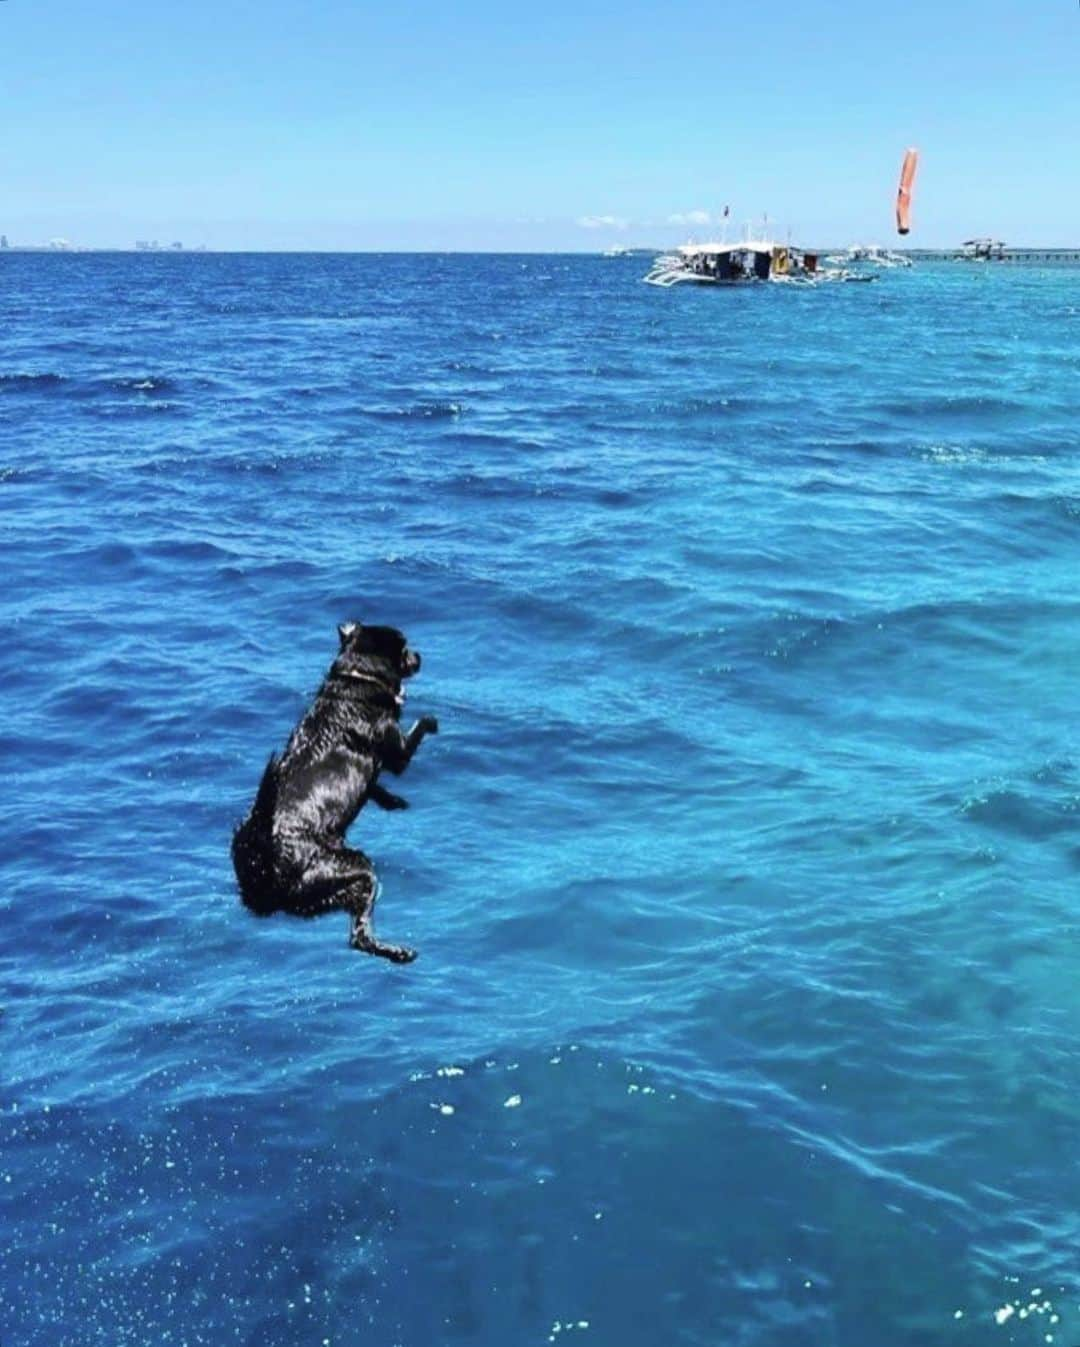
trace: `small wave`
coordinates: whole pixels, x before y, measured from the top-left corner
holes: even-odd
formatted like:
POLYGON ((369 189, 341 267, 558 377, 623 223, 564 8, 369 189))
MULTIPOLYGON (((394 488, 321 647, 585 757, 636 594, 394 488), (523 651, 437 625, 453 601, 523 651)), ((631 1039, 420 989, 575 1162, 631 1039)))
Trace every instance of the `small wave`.
POLYGON ((184 561, 188 562, 233 560, 235 554, 225 547, 203 539, 158 539, 146 546, 143 550, 149 559, 163 562, 184 561))
POLYGON ((27 468, 10 466, 0 467, 0 484, 23 483, 39 475, 27 468))
POLYGON ((384 406, 370 406, 361 409, 364 415, 377 419, 394 421, 411 419, 420 420, 455 419, 463 415, 466 409, 462 403, 450 401, 446 402, 422 402, 400 407, 384 406))
POLYGON ((995 829, 1037 841, 1048 839, 1064 831, 1075 831, 1080 823, 1076 798, 1072 796, 1066 800, 1039 800, 1017 789, 1001 788, 966 800, 961 807, 961 813, 971 820, 995 829))
POLYGON ((516 451, 523 449, 528 450, 541 449, 545 447, 541 441, 520 435, 510 435, 493 431, 446 429, 439 433, 439 444, 462 448, 472 448, 516 451))
POLYGON ((985 447, 941 444, 932 446, 922 452, 921 457, 926 461, 948 466, 983 465, 992 459, 985 447))
MULTIPOLYGON (((304 579, 319 574, 319 568, 313 563, 298 559, 250 562, 243 565, 236 564, 235 559, 232 564, 222 567, 219 573, 222 578, 249 581, 257 578, 265 581, 274 579, 283 581, 304 579)), ((344 596, 339 604, 339 610, 343 612, 355 601, 344 596)))
POLYGON ((175 391, 177 386, 174 381, 164 376, 133 376, 113 378, 109 379, 106 386, 113 391, 120 392, 133 392, 143 394, 160 394, 175 391))
POLYGON ((750 658, 766 657, 794 670, 819 661, 825 666, 843 661, 869 678, 884 659, 908 660, 914 651, 962 650, 968 657, 979 651, 996 654, 1011 650, 1041 612, 1049 624, 1072 611, 1072 604, 1047 600, 1037 605, 1023 605, 1003 599, 995 602, 963 601, 903 605, 844 614, 820 615, 796 611, 780 612, 741 624, 742 641, 750 658))
POLYGON ((491 365, 483 362, 456 359, 441 362, 440 369, 459 375, 481 376, 487 378, 497 378, 499 374, 498 370, 491 365))
POLYGON ((89 399, 108 393, 137 394, 142 397, 157 396, 177 391, 176 381, 164 376, 143 375, 125 376, 111 376, 85 381, 75 380, 66 375, 53 372, 19 372, 0 375, 0 392, 26 392, 56 390, 61 389, 70 396, 89 399))
POLYGON ((174 413, 182 413, 184 409, 179 403, 172 401, 145 399, 141 398, 133 401, 97 404, 91 403, 85 408, 85 414, 101 420, 119 420, 127 418, 164 415, 174 413))
POLYGON ((140 476, 172 478, 197 468, 203 480, 211 481, 218 475, 252 475, 256 477, 274 477, 291 469, 301 473, 321 465, 327 456, 318 451, 292 452, 286 457, 268 457, 265 452, 239 454, 234 452, 206 453, 193 449, 182 453, 156 453, 131 463, 130 470, 140 476))
POLYGON ((31 373, 25 372, 6 374, 0 374, 0 392, 23 392, 42 391, 58 387, 66 382, 65 376, 51 372, 31 373))
POLYGON ((1049 759, 1030 771, 1018 782, 1003 780, 992 781, 970 794, 960 806, 960 813, 971 821, 1037 841, 1047 839, 1065 831, 1074 831, 1080 823, 1080 797, 1075 761, 1067 755, 1049 759))
POLYGON ((986 505, 992 507, 995 511, 1008 512, 1008 518, 1022 524, 1030 525, 1033 535, 1038 541, 1045 542, 1055 528, 1071 532, 1071 528, 1080 518, 1080 501, 1077 497, 1054 495, 1045 496, 1016 492, 1000 492, 995 495, 983 497, 986 505))
POLYGON ((769 399, 730 395, 715 397, 690 396, 677 402, 664 401, 653 404, 651 411, 660 417, 693 417, 716 414, 733 415, 739 412, 758 408, 766 403, 769 399))
POLYGON ((958 394, 951 396, 945 395, 913 396, 910 402, 892 400, 881 403, 881 410, 891 416, 910 418, 930 416, 949 417, 992 417, 1010 413, 1028 414, 1031 405, 1024 400, 993 395, 958 394))
POLYGON ((134 547, 126 543, 116 542, 108 542, 85 550, 80 556, 80 564, 88 566, 108 568, 130 568, 139 562, 138 552, 134 547))
POLYGON ((542 489, 512 477, 490 474, 481 474, 468 472, 455 475, 444 483, 444 489, 461 498, 480 497, 493 499, 502 498, 514 500, 531 499, 542 494, 542 489))

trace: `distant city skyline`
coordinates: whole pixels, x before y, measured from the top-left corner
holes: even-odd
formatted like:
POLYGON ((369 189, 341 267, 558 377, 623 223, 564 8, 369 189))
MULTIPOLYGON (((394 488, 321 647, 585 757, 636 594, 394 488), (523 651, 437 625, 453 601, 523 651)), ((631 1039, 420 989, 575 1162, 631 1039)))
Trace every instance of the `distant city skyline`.
POLYGON ((615 244, 663 245, 716 232, 725 205, 730 233, 767 212, 774 233, 814 245, 895 241, 892 212, 901 157, 909 144, 921 149, 909 246, 946 248, 978 233, 1038 247, 1080 243, 1080 182, 1075 171, 1080 21, 1075 7, 1055 2, 1022 14, 1004 0, 941 6, 915 0, 888 22, 851 0, 824 0, 812 10, 781 0, 758 18, 739 7, 673 0, 661 16, 638 0, 553 0, 545 9, 511 12, 489 0, 467 0, 452 13, 428 0, 392 11, 333 0, 301 8, 273 0, 221 9, 204 0, 163 8, 119 0, 101 8, 70 0, 11 0, 0 13, 0 83, 6 140, 0 227, 13 245, 61 238, 86 247, 132 247, 139 239, 218 249, 597 251, 615 244))

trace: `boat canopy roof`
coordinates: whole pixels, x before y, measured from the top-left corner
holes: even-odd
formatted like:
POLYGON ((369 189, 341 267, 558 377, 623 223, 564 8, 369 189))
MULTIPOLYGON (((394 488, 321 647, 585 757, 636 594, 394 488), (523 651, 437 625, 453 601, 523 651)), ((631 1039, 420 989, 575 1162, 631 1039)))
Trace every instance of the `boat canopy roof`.
POLYGON ((729 243, 725 242, 715 242, 681 245, 677 251, 684 256, 691 256, 704 253, 709 254, 724 254, 738 252, 771 253, 778 245, 771 241, 756 240, 729 243))

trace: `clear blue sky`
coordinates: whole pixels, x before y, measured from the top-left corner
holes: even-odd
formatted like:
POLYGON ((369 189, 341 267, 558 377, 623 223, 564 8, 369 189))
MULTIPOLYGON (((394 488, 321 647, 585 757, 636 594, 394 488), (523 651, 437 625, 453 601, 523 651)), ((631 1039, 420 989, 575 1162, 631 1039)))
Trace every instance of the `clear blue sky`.
POLYGON ((597 248, 613 242, 668 243, 709 228, 672 219, 731 205, 733 221, 767 214, 802 243, 888 242, 899 162, 908 144, 923 152, 910 243, 944 246, 983 232, 1017 243, 1080 244, 1080 8, 1075 0, 923 0, 882 6, 859 0, 640 4, 640 0, 553 0, 521 6, 494 0, 412 0, 375 4, 330 0, 1 0, 0 22, 0 231, 19 242, 62 236, 85 244, 124 244, 146 237, 228 248, 597 248))

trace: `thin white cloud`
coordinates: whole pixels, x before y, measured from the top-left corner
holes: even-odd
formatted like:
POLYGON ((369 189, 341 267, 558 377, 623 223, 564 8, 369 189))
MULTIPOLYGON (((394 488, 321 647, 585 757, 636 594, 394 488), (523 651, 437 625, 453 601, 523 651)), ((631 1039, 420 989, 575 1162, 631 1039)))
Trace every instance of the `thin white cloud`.
POLYGON ((576 222, 578 226, 588 229, 605 229, 626 230, 631 223, 628 219, 612 215, 587 215, 578 218, 576 222))
POLYGON ((697 209, 686 212, 675 213, 668 216, 667 223, 673 225, 706 225, 710 223, 712 218, 708 211, 697 209))

